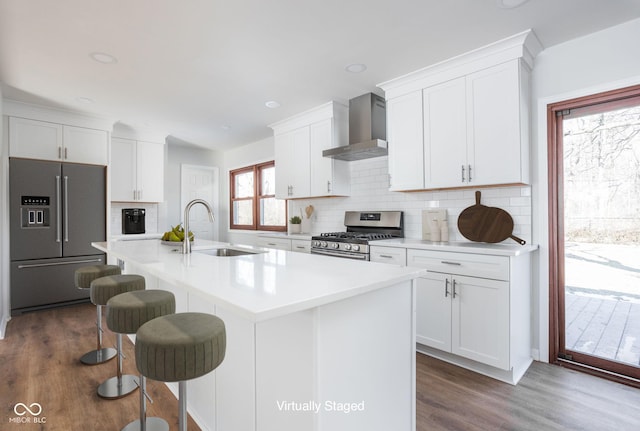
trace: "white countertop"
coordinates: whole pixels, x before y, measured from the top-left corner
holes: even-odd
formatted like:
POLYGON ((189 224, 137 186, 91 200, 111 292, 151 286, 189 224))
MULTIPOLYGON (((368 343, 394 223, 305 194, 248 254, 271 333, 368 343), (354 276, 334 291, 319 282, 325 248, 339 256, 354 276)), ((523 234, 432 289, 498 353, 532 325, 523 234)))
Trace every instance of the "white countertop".
POLYGON ((261 321, 320 306, 416 278, 425 273, 422 269, 412 268, 333 257, 243 246, 230 246, 225 243, 200 240, 195 241, 191 255, 180 254, 177 247, 164 245, 158 240, 140 240, 136 241, 113 241, 91 243, 94 247, 115 258, 138 265, 150 274, 171 284, 202 295, 213 303, 231 310, 252 321, 261 321), (228 247, 233 248, 251 249, 261 253, 234 257, 219 257, 200 253, 196 250, 228 247))
POLYGON ((113 241, 122 241, 141 240, 145 240, 158 239, 162 237, 163 233, 145 233, 143 234, 131 234, 113 235, 109 238, 113 241))
POLYGON ((400 239, 377 240, 370 243, 371 246, 392 247, 397 247, 437 251, 457 252, 504 256, 518 256, 526 253, 530 253, 538 249, 538 245, 521 245, 516 243, 510 244, 501 243, 495 244, 472 242, 436 242, 407 238, 398 238, 400 239))

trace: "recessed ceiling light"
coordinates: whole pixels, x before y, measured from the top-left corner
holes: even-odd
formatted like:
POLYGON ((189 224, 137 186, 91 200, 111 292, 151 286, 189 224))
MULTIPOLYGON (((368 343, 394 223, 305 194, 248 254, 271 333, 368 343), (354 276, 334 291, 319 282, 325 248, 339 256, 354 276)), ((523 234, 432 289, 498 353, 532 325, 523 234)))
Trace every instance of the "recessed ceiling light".
POLYGON ((112 64, 117 62, 117 59, 113 56, 109 54, 98 52, 92 52, 94 53, 90 53, 90 57, 94 60, 101 63, 106 64, 112 64))
POLYGON ((516 8, 522 5, 528 1, 529 0, 497 0, 497 4, 499 8, 509 9, 516 8))
POLYGON ((368 67, 364 64, 358 63, 353 63, 355 64, 350 64, 345 67, 345 70, 352 73, 360 73, 364 72, 367 68, 368 67))
POLYGON ((272 101, 269 101, 265 102, 265 106, 269 108, 273 109, 277 108, 281 106, 279 102, 271 100, 272 101))
POLYGON ((77 101, 84 104, 90 104, 94 102, 91 98, 85 97, 77 97, 76 100, 77 101))
POLYGON ((231 127, 227 125, 224 125, 220 126, 220 129, 224 131, 227 131, 231 129, 231 127))

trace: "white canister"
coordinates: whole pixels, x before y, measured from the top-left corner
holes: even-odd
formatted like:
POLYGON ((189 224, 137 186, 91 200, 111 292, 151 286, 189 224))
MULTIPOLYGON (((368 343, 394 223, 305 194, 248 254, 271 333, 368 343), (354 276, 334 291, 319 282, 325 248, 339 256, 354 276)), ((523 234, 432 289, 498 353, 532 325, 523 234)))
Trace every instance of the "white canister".
POLYGON ((429 224, 430 230, 430 237, 431 241, 436 242, 442 241, 441 240, 441 231, 437 219, 432 219, 429 224))
POLYGON ((440 223, 440 241, 443 242, 448 242, 449 240, 449 229, 448 224, 446 220, 441 220, 440 223))

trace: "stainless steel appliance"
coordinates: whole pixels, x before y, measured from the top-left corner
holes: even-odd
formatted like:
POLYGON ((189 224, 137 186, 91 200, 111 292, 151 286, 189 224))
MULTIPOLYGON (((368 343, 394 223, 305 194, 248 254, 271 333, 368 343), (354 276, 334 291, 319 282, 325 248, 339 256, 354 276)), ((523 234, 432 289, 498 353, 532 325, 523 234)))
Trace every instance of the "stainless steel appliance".
POLYGON ((141 234, 145 233, 145 209, 137 208, 132 208, 128 209, 122 209, 122 234, 141 234))
POLYGON ((106 237, 106 226, 105 167, 86 165, 11 158, 9 162, 10 198, 10 246, 11 272, 10 277, 11 307, 13 314, 49 306, 87 300, 89 292, 77 289, 74 282, 74 271, 81 266, 105 263, 106 257, 91 246, 91 241, 104 241, 106 237))
POLYGON ((386 102, 384 98, 371 92, 349 100, 349 145, 340 146, 329 149, 323 151, 323 156, 340 160, 351 161, 388 155, 386 136, 386 102))
POLYGON ((369 211, 365 212, 347 211, 345 215, 344 225, 346 226, 346 232, 339 232, 323 233, 317 236, 313 236, 311 242, 311 253, 365 260, 370 260, 369 246, 372 241, 383 239, 398 238, 404 237, 403 220, 403 211, 369 211))

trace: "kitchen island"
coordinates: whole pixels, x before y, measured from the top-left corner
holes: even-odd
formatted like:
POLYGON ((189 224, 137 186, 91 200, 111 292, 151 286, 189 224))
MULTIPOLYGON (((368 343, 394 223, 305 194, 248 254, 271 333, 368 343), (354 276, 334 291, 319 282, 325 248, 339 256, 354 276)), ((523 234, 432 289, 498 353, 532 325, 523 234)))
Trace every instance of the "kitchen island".
MULTIPOLYGON (((165 245, 157 240, 94 242, 93 246, 125 264, 124 272, 145 275, 148 289, 158 288, 172 291, 176 296, 177 312, 194 311, 216 314, 225 322, 227 333, 227 350, 225 360, 215 372, 188 382, 188 410, 204 430, 220 431, 319 430, 415 430, 415 281, 425 270, 278 250, 270 250, 205 241, 196 242, 190 255, 181 254, 178 247, 165 245), (217 256, 217 248, 249 252, 238 256, 217 256)), ((177 394, 177 384, 168 385, 177 394)))

